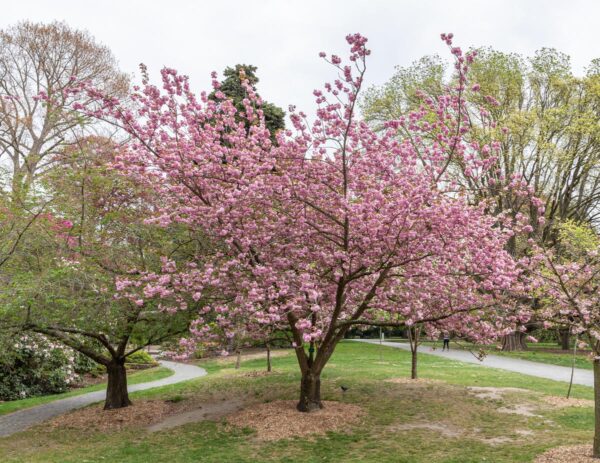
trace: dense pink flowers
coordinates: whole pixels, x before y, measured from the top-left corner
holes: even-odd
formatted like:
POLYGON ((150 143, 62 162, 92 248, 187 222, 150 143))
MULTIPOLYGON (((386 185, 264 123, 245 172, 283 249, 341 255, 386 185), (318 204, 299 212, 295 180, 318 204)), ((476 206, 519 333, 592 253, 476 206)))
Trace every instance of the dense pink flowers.
MULTIPOLYGON (((513 232, 512 226, 486 214, 485 205, 472 206, 449 173, 450 164, 460 160, 476 177, 493 165, 498 146, 471 146, 462 139, 466 129, 460 122, 468 65, 474 57, 453 46, 460 85, 438 99, 424 98, 422 107, 407 118, 390 122, 380 134, 357 118, 356 105, 366 68, 367 39, 358 34, 346 36, 351 49, 348 66, 335 54, 328 61, 340 71, 337 79, 314 92, 318 118, 310 124, 303 113, 290 111, 291 128, 278 136, 276 145, 271 142, 259 101, 249 84, 242 114, 217 91, 216 100, 191 92, 187 78, 167 68, 162 73, 162 89, 146 83, 124 104, 105 97, 99 106, 86 109, 89 115, 112 119, 132 136, 114 166, 155 191, 155 214, 147 220, 163 227, 173 223, 183 224, 207 241, 194 259, 181 268, 166 260, 163 275, 145 274, 139 278, 116 282, 121 295, 138 304, 145 298, 161 298, 172 311, 188 297, 198 301, 202 294, 210 294, 214 303, 202 313, 191 331, 201 338, 216 326, 230 337, 237 332, 264 333, 281 326, 291 330, 298 349, 304 342, 333 347, 350 327, 361 324, 399 321, 408 324, 428 322, 431 330, 451 329, 477 339, 489 339, 511 326, 519 318, 502 296, 514 288, 518 272, 504 245, 513 232), (404 127, 411 136, 399 137, 398 127, 404 127)), ((441 37, 452 46, 452 33, 441 37)), ((97 98, 98 94, 88 89, 89 96, 97 98)), ((213 89, 219 87, 214 75, 213 89)))
POLYGON ((523 260, 522 264, 527 268, 530 281, 531 293, 535 303, 535 317, 544 322, 544 328, 560 327, 568 329, 572 333, 581 337, 596 357, 600 356, 600 309, 597 293, 600 282, 600 250, 597 246, 572 253, 569 243, 561 243, 562 255, 557 255, 556 251, 543 248, 533 245, 530 257, 523 260))

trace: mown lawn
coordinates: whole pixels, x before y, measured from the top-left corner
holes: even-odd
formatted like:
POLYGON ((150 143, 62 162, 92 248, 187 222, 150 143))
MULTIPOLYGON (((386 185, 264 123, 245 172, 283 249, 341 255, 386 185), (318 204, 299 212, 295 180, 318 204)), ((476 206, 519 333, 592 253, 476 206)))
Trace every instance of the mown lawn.
MULTIPOLYGON (((410 384, 391 383, 385 379, 407 377, 410 370, 410 354, 402 350, 358 343, 346 342, 339 346, 323 374, 322 398, 358 404, 364 408, 366 415, 361 425, 311 439, 295 438, 272 442, 257 441, 251 429, 237 429, 225 424, 224 420, 193 423, 151 435, 143 428, 103 433, 93 431, 55 430, 40 427, 0 440, 0 462, 122 462, 141 463, 164 462, 285 462, 290 463, 333 462, 496 463, 531 462, 538 454, 551 447, 568 444, 591 443, 593 427, 593 411, 591 407, 557 409, 543 402, 543 395, 565 395, 566 384, 447 360, 424 354, 420 355, 420 376, 443 382, 410 384), (529 391, 506 393, 502 399, 490 400, 476 397, 467 391, 466 386, 520 387, 529 391), (500 413, 499 408, 527 404, 537 417, 500 413), (424 428, 410 428, 424 423, 433 423, 451 431, 452 436, 424 428), (351 388, 345 394, 340 389, 341 384, 351 388)), ((273 358, 274 372, 265 376, 249 376, 249 372, 266 368, 264 360, 245 361, 237 372, 232 367, 233 359, 201 362, 210 375, 192 381, 133 394, 132 399, 211 401, 244 398, 250 403, 297 397, 299 376, 294 355, 273 358)), ((574 397, 592 399, 592 388, 574 385, 574 397)))
MULTIPOLYGON (((0 403, 0 415, 14 412, 23 409, 32 407, 57 400, 99 390, 106 389, 106 383, 100 383, 90 386, 77 389, 64 393, 29 398, 21 400, 9 401, 0 403)), ((149 369, 128 373, 128 382, 130 385, 158 380, 173 375, 172 370, 162 367, 154 367, 149 369)))
MULTIPOLYGON (((505 352, 489 352, 492 354, 505 356, 527 360, 544 363, 568 367, 570 368, 573 363, 573 357, 572 353, 559 353, 545 352, 542 350, 527 350, 529 351, 505 352)), ((592 370, 593 366, 591 359, 586 356, 580 355, 575 356, 575 367, 578 368, 592 370)))

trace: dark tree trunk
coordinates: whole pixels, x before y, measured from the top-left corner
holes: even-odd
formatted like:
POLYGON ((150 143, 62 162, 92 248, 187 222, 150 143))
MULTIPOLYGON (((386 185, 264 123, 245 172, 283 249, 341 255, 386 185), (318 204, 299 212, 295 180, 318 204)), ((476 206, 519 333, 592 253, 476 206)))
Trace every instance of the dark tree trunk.
POLYGON ((127 376, 125 366, 125 359, 121 359, 117 360, 113 360, 107 365, 108 381, 104 410, 122 408, 131 405, 128 395, 127 382, 127 376))
POLYGON ((311 412, 323 408, 320 395, 320 373, 316 373, 311 370, 309 370, 302 373, 300 399, 297 405, 297 409, 302 412, 311 412))
POLYGON ((569 399, 573 383, 574 371, 575 369, 576 359, 578 340, 578 335, 576 335, 574 344, 572 361, 571 372, 569 386, 567 393, 567 399, 569 399))
POLYGON ((600 458, 600 360, 597 358, 595 358, 593 363, 594 371, 594 389, 595 411, 595 427, 593 449, 593 458, 600 458))
POLYGON ((410 345, 411 353, 411 379, 417 379, 417 367, 418 353, 419 335, 421 330, 420 326, 413 326, 408 329, 408 336, 410 345))
POLYGON ((236 354, 237 354, 235 366, 235 369, 239 369, 240 368, 241 356, 241 350, 237 350, 236 354))
POLYGON ((502 351, 518 351, 527 350, 527 346, 525 342, 525 338, 526 334, 522 332, 518 331, 512 333, 508 335, 503 336, 502 341, 502 351))
POLYGON ((417 351, 417 347, 416 345, 413 351, 412 349, 411 355, 412 353, 411 370, 411 379, 417 379, 417 362, 418 356, 417 351))
POLYGON ((271 353, 270 346, 267 342, 266 346, 267 354, 267 372, 271 372, 272 371, 271 358, 271 353))
POLYGON ((566 329, 560 329, 559 332, 560 341, 561 349, 564 350, 569 350, 570 348, 570 331, 567 327, 566 329))

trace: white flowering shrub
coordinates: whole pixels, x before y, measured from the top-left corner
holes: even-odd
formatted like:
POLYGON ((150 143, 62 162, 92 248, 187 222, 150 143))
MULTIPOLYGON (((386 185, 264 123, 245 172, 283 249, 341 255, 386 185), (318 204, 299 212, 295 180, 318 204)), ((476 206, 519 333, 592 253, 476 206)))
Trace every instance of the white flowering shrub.
POLYGON ((0 356, 0 400, 15 400, 40 395, 64 392, 72 385, 80 380, 80 374, 92 369, 94 365, 81 360, 80 355, 71 349, 38 334, 23 334, 5 348, 0 356))

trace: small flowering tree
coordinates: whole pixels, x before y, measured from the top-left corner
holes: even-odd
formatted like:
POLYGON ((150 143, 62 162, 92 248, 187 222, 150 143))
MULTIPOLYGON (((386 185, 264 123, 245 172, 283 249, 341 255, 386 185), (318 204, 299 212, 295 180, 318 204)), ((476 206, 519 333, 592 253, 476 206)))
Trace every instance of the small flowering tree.
POLYGON ((436 337, 445 332, 482 344, 487 344, 497 341, 499 337, 512 330, 517 323, 527 321, 530 315, 529 311, 523 310, 517 298, 509 296, 517 294, 522 285, 515 279, 511 291, 500 294, 496 291, 482 291, 471 273, 449 268, 443 273, 436 267, 436 275, 426 275, 426 265, 419 272, 404 280, 401 284, 387 295, 396 308, 393 312, 379 314, 382 326, 407 327, 412 356, 411 378, 417 379, 417 354, 420 336, 423 332, 429 337, 436 337), (429 284, 432 280, 436 282, 436 287, 433 292, 429 284))
POLYGON ((528 263, 533 296, 538 307, 535 316, 544 321, 546 327, 566 327, 592 349, 593 358, 595 410, 595 431, 593 451, 594 458, 600 458, 600 301, 597 296, 600 285, 600 240, 595 231, 588 227, 568 222, 560 226, 558 249, 549 249, 533 246, 533 251, 528 263))
MULTIPOLYGON (((215 101, 203 93, 197 96, 190 90, 187 78, 168 68, 162 71, 162 90, 144 81, 125 103, 105 96, 93 89, 83 89, 101 105, 82 109, 90 116, 102 118, 123 128, 132 139, 117 160, 116 167, 156 192, 154 213, 147 220, 165 226, 180 222, 206 236, 212 244, 199 250, 191 261, 178 268, 177 290, 197 298, 208 292, 214 296, 211 309, 221 326, 238 325, 227 320, 243 320, 247 327, 264 325, 285 326, 291 333, 301 374, 299 411, 311 411, 321 408, 320 375, 341 339, 353 325, 389 325, 393 315, 412 307, 401 323, 415 322, 421 295, 451 289, 466 296, 457 306, 449 303, 426 307, 429 318, 447 318, 457 325, 470 314, 475 317, 512 286, 518 272, 503 246, 512 235, 510 227, 498 227, 498 217, 487 216, 485 205, 471 206, 449 174, 448 167, 456 158, 469 165, 473 159, 472 175, 479 175, 486 167, 474 153, 481 147, 464 143, 462 95, 471 56, 452 46, 459 78, 458 84, 440 99, 425 101, 425 106, 405 120, 391 121, 383 133, 375 133, 356 115, 356 103, 362 88, 368 51, 365 38, 356 33, 347 37, 351 50, 348 65, 340 57, 321 54, 339 74, 337 79, 315 92, 317 120, 309 124, 304 114, 289 108, 293 130, 280 133, 274 145, 266 128, 261 102, 248 84, 242 114, 220 91, 216 75, 213 82, 215 101), (397 139, 399 127, 406 127, 415 136, 397 139)), ((146 298, 159 297, 168 288, 157 278, 146 285, 146 298)), ((209 328, 202 313, 191 331, 203 338, 209 328)), ((483 157, 493 158, 493 149, 486 149, 483 157)), ((484 329, 493 331, 498 326, 492 321, 484 329)), ((475 339, 482 330, 473 329, 475 339)))

